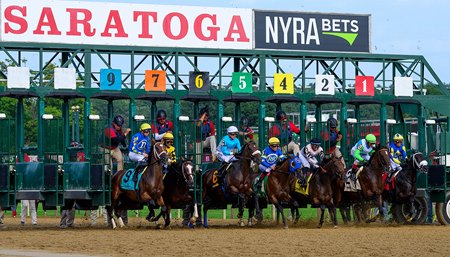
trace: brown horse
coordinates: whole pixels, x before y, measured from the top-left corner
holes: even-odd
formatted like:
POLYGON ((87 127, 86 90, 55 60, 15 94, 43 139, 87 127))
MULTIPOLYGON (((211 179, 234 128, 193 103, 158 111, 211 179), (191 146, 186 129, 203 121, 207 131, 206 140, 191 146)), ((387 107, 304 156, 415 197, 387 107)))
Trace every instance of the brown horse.
MULTIPOLYGON (((148 157, 147 164, 144 168, 143 174, 139 182, 139 188, 137 193, 135 190, 125 190, 121 188, 122 177, 127 173, 123 170, 118 172, 113 176, 112 181, 111 206, 107 207, 108 215, 111 221, 113 228, 116 228, 116 224, 113 215, 117 215, 117 210, 122 209, 126 209, 130 206, 140 206, 137 208, 142 208, 143 203, 147 203, 153 201, 160 206, 165 219, 165 226, 169 226, 169 221, 168 216, 162 195, 164 190, 162 167, 167 161, 167 154, 165 146, 160 142, 154 144, 148 157), (123 206, 119 206, 119 201, 120 203, 123 206)), ((124 226, 122 219, 119 217, 118 221, 120 226, 124 226)))
POLYGON ((391 209, 397 222, 402 223, 412 222, 417 223, 421 223, 424 222, 416 219, 419 217, 426 218, 426 214, 424 215, 420 213, 421 209, 417 210, 414 203, 415 203, 416 187, 417 171, 424 173, 428 173, 428 163, 422 153, 416 152, 406 161, 405 165, 402 165, 402 170, 392 179, 393 183, 386 185, 383 194, 383 199, 393 204, 391 209))
MULTIPOLYGON (((373 203, 380 211, 382 208, 382 194, 384 189, 384 185, 382 177, 384 172, 390 171, 390 159, 387 147, 383 147, 375 150, 367 164, 360 173, 357 179, 359 182, 362 189, 357 192, 344 192, 344 205, 349 206, 353 203, 355 203, 355 211, 357 220, 361 221, 366 212, 365 210, 369 208, 368 204, 373 203)), ((350 217, 349 209, 347 209, 344 219, 350 217)), ((368 222, 374 222, 377 218, 376 216, 372 219, 364 219, 368 222)), ((380 219, 384 216, 383 212, 379 212, 380 219)))
POLYGON ((332 155, 330 159, 324 159, 322 163, 318 169, 312 174, 309 183, 309 192, 308 192, 310 201, 313 206, 317 206, 321 209, 321 213, 319 221, 318 228, 322 227, 324 220, 324 216, 325 208, 328 208, 333 224, 335 227, 338 225, 336 213, 336 206, 334 201, 333 178, 336 174, 341 174, 345 172, 345 167, 341 159, 337 158, 332 155))
MULTIPOLYGON (((290 156, 282 161, 279 166, 277 166, 275 170, 271 172, 267 179, 266 190, 267 188, 266 194, 269 201, 274 204, 278 212, 281 213, 284 228, 288 228, 284 214, 283 209, 283 204, 293 205, 291 195, 295 190, 295 185, 297 180, 296 173, 301 172, 302 165, 301 161, 298 157, 294 156, 290 156)), ((257 196, 254 199, 258 222, 262 221, 262 216, 261 211, 259 207, 259 200, 257 196)))
MULTIPOLYGON (((164 178, 164 189, 163 196, 164 202, 167 208, 167 213, 171 214, 170 213, 171 209, 176 208, 180 209, 184 208, 187 204, 191 204, 193 199, 190 193, 189 189, 194 186, 194 165, 191 159, 185 159, 183 156, 180 161, 168 167, 168 172, 164 178)), ((158 220, 163 214, 162 210, 153 220, 158 220)), ((170 214, 168 220, 170 225, 170 214)))
POLYGON ((227 204, 237 201, 239 225, 243 227, 243 213, 246 199, 249 199, 253 193, 252 188, 252 182, 250 174, 253 172, 252 166, 252 162, 258 166, 261 162, 261 153, 258 149, 254 141, 249 141, 244 145, 239 153, 235 154, 235 156, 238 160, 230 165, 222 181, 219 181, 217 174, 217 170, 210 170, 206 172, 203 178, 203 217, 204 221, 203 226, 208 228, 208 222, 207 213, 208 209, 217 208, 225 208, 227 204))

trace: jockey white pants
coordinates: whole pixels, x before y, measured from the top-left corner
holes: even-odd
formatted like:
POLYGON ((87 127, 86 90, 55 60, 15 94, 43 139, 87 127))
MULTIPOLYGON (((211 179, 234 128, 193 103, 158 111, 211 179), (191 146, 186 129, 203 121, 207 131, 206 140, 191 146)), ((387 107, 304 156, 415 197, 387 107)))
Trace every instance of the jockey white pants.
POLYGON ((390 163, 391 161, 391 167, 393 171, 401 170, 402 169, 400 164, 395 163, 391 158, 390 163))
POLYGON ((300 148, 299 144, 296 143, 292 141, 291 140, 287 146, 287 150, 285 145, 283 148, 283 152, 291 153, 291 151, 294 155, 298 156, 299 152, 300 152, 300 148))
POLYGON ((37 224, 36 205, 36 201, 34 200, 21 200, 22 207, 21 208, 21 223, 25 223, 26 214, 28 206, 30 208, 32 220, 32 224, 37 224))
POLYGON ((145 159, 144 155, 135 153, 133 152, 129 152, 129 158, 131 161, 138 162, 143 161, 141 160, 145 159))
POLYGON ((216 156, 221 162, 225 162, 229 163, 231 161, 235 160, 234 155, 226 155, 224 154, 220 151, 216 151, 216 156))
MULTIPOLYGON (((308 160, 304 155, 300 153, 298 156, 302 163, 302 166, 309 169, 311 168, 311 164, 308 160)), ((314 157, 311 158, 315 160, 315 163, 317 163, 317 159, 314 157)))

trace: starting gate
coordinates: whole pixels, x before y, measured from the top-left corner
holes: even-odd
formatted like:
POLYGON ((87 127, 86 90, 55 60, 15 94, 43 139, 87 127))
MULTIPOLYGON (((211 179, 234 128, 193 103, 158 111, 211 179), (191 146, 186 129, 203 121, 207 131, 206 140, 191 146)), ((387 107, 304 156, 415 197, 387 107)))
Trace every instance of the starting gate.
POLYGON ((15 130, 15 125, 14 120, 7 118, 5 114, 0 113, 0 130, 3 134, 9 136, 4 136, 0 137, 0 207, 3 209, 7 209, 14 205, 15 201, 14 182, 14 177, 13 173, 16 160, 15 151, 16 153, 15 130))

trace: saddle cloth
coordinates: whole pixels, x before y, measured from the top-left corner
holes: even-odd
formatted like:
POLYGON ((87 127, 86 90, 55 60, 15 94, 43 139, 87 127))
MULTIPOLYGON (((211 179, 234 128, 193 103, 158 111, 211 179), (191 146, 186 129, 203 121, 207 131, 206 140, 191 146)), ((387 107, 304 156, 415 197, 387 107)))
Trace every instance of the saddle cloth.
MULTIPOLYGON (((356 192, 359 190, 361 190, 361 187, 358 179, 356 179, 356 182, 351 179, 351 170, 348 170, 346 174, 345 181, 344 191, 347 192, 356 192)), ((356 178, 358 178, 361 171, 362 171, 363 167, 360 167, 357 172, 356 174, 356 178)))
POLYGON ((147 168, 146 166, 142 171, 142 172, 139 173, 138 178, 136 185, 135 184, 133 180, 133 178, 135 171, 134 169, 130 169, 126 171, 124 175, 122 176, 121 183, 120 187, 125 190, 139 190, 139 181, 140 181, 143 174, 147 168))
POLYGON ((306 185, 308 186, 304 187, 301 187, 299 180, 296 180, 295 188, 295 192, 302 194, 306 196, 307 196, 309 195, 308 191, 309 193, 309 184, 311 177, 311 176, 312 175, 308 176, 306 185))

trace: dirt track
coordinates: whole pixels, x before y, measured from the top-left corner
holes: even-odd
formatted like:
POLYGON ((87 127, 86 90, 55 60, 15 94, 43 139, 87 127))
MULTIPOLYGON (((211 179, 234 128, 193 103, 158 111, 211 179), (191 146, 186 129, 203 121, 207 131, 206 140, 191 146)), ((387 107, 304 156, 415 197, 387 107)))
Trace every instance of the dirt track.
POLYGON ((305 223, 297 225, 291 225, 289 229, 284 229, 271 223, 265 223, 261 226, 249 228, 238 228, 235 220, 212 220, 210 229, 197 228, 193 229, 180 228, 176 223, 168 230, 157 230, 154 225, 140 218, 132 218, 130 227, 114 230, 99 226, 89 227, 87 221, 77 219, 75 229, 58 229, 58 218, 40 218, 38 227, 34 227, 30 225, 20 226, 18 218, 8 218, 4 225, 0 225, 0 256, 24 256, 45 256, 51 253, 66 253, 87 256, 235 256, 302 256, 448 256, 450 251, 450 227, 434 225, 412 226, 405 226, 378 224, 355 226, 341 226, 337 229, 333 229, 328 223, 321 229, 316 229, 314 223, 305 223), (41 255, 14 252, 24 250, 40 250, 41 255))

